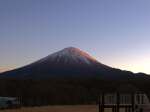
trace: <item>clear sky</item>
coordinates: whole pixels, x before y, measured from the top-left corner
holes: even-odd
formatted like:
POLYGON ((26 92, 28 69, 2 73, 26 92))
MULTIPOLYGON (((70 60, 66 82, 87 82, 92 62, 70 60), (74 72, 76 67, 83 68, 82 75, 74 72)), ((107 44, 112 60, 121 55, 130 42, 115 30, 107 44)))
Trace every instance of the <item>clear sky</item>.
POLYGON ((130 70, 134 72, 144 72, 150 74, 150 0, 0 0, 0 71, 16 68, 30 63, 46 56, 56 51, 66 47, 71 46, 77 47, 87 52, 93 56, 101 62, 110 66, 127 70, 130 70))

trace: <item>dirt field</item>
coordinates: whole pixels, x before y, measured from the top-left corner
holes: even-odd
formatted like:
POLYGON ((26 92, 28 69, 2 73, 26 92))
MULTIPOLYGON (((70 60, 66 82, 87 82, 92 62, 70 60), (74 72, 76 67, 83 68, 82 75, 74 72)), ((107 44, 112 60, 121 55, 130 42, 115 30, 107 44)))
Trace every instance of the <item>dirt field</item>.
POLYGON ((54 106, 40 107, 25 108, 18 109, 8 110, 0 110, 0 112, 98 112, 98 106, 92 105, 78 105, 76 106, 54 106))

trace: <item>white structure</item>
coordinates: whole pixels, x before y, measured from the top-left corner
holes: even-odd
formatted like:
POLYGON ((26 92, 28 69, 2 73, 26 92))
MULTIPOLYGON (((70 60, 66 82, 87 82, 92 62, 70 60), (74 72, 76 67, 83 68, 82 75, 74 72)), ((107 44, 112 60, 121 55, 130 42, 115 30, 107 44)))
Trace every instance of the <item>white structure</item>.
POLYGON ((14 108, 19 107, 20 103, 17 98, 11 97, 0 97, 0 109, 10 108, 14 108))
MULTIPOLYGON (((149 100, 146 94, 142 93, 135 93, 133 97, 134 97, 134 104, 141 105, 150 103, 149 102, 149 100)), ((126 93, 120 93, 119 96, 119 104, 122 105, 127 105, 132 104, 132 94, 126 93)), ((104 103, 108 105, 111 104, 109 105, 116 104, 117 100, 117 94, 115 93, 107 93, 109 94, 105 94, 104 97, 104 103)))
POLYGON ((141 92, 138 92, 134 93, 102 93, 99 97, 99 112, 146 112, 148 111, 144 111, 147 105, 148 107, 149 103, 149 100, 146 94, 145 94, 141 92))

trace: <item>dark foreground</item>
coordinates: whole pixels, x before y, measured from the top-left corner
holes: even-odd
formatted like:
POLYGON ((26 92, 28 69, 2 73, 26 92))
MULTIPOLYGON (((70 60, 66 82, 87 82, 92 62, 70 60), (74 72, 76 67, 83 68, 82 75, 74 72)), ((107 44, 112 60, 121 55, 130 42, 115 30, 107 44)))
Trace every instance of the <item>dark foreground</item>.
POLYGON ((53 106, 39 107, 24 108, 16 109, 1 110, 0 111, 1 112, 98 112, 98 106, 94 105, 78 105, 74 106, 70 105, 71 106, 53 106))

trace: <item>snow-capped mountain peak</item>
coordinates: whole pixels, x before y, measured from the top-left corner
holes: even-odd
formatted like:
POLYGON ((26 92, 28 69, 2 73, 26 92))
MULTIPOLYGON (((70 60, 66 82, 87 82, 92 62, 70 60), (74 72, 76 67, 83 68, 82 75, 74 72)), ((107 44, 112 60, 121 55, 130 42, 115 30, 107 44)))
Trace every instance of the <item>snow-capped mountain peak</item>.
POLYGON ((99 63, 99 62, 87 53, 77 48, 73 47, 69 47, 65 48, 57 52, 50 55, 43 59, 41 60, 44 61, 49 60, 53 60, 54 63, 54 60, 57 64, 58 63, 63 61, 63 63, 70 64, 70 63, 73 64, 87 64, 89 65, 93 63, 99 63))
POLYGON ((101 63, 96 60, 91 56, 85 52, 77 48, 72 47, 68 47, 63 49, 37 61, 23 67, 13 70, 12 71, 3 73, 4 74, 8 74, 4 76, 26 78, 42 78, 60 76, 64 77, 65 76, 86 76, 84 75, 90 76, 94 74, 98 74, 100 70, 101 72, 106 71, 104 70, 109 69, 111 68, 101 63))

